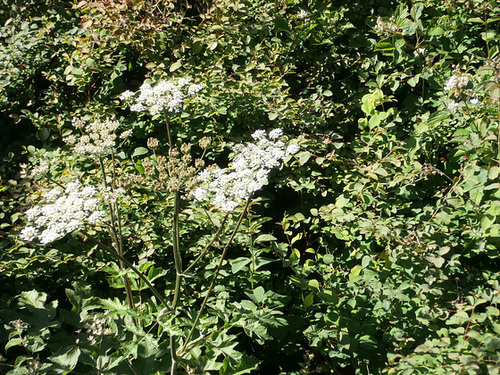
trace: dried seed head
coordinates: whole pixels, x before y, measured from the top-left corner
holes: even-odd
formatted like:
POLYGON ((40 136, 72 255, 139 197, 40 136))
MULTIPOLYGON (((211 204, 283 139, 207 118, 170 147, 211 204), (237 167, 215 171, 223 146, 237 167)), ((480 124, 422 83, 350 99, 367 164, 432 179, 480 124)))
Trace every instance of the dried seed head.
POLYGON ((151 137, 152 138, 148 138, 147 143, 147 147, 153 150, 157 149, 159 147, 159 143, 158 139, 151 137))
POLYGON ((204 137, 199 140, 199 145, 202 149, 206 149, 210 147, 212 141, 210 137, 204 137))

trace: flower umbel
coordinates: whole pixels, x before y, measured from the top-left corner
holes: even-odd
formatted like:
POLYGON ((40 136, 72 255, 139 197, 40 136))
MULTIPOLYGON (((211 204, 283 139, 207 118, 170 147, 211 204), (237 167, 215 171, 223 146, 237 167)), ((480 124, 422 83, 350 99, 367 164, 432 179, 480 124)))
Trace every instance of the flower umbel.
MULTIPOLYGON (((83 130, 83 134, 78 138, 71 136, 64 138, 64 141, 68 144, 73 145, 74 150, 77 154, 94 158, 98 158, 110 154, 115 146, 117 137, 116 132, 120 124, 117 120, 107 119, 104 121, 95 121, 91 123, 87 123, 83 120, 76 117, 73 121, 74 126, 83 130)), ((126 131, 119 137, 122 138, 127 137, 131 131, 126 131)))
POLYGON ((26 215, 31 224, 21 231, 20 237, 28 241, 37 240, 43 244, 47 244, 61 238, 74 231, 83 229, 86 225, 90 225, 105 221, 106 215, 104 211, 99 210, 100 199, 96 197, 97 193, 97 189, 93 186, 82 186, 78 180, 74 182, 69 183, 64 191, 60 188, 55 188, 45 193, 44 198, 46 204, 36 206, 26 211, 26 215))
POLYGON ((202 185, 193 192, 193 196, 198 200, 207 200, 212 197, 212 203, 223 211, 230 212, 263 186, 267 181, 267 177, 272 169, 279 166, 285 157, 298 151, 298 145, 287 145, 278 139, 282 134, 281 129, 275 129, 267 133, 263 130, 256 130, 251 137, 257 142, 245 145, 241 144, 234 146, 234 155, 231 166, 225 169, 213 168, 206 169, 199 174, 198 178, 202 185))
POLYGON ((111 316, 109 316, 109 312, 108 310, 104 312, 104 317, 100 318, 96 315, 93 316, 92 323, 87 323, 83 326, 86 328, 86 333, 89 335, 88 338, 90 345, 95 345, 101 341, 103 336, 109 335, 113 335, 113 331, 108 327, 111 322, 111 316))
POLYGON ((120 97, 122 101, 134 102, 130 107, 131 111, 140 112, 148 111, 152 115, 158 114, 164 111, 173 112, 179 112, 182 108, 183 103, 186 97, 194 95, 204 87, 198 84, 190 84, 191 79, 183 78, 175 82, 170 80, 157 82, 153 87, 148 83, 144 83, 139 90, 139 95, 128 90, 122 93, 120 97))

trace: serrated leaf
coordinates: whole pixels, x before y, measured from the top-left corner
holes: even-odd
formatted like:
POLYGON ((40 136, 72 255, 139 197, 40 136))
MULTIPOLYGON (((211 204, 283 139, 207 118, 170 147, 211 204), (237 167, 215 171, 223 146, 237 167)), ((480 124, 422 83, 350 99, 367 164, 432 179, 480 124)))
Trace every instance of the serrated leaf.
POLYGON ((16 346, 24 346, 22 338, 19 337, 15 337, 8 341, 4 348, 5 352, 6 351, 10 348, 16 346))
POLYGON ((243 354, 240 359, 239 358, 238 364, 236 367, 232 367, 226 372, 223 373, 225 374, 238 375, 249 374, 254 370, 258 369, 259 360, 257 358, 253 357, 249 357, 248 355, 244 354, 243 354))

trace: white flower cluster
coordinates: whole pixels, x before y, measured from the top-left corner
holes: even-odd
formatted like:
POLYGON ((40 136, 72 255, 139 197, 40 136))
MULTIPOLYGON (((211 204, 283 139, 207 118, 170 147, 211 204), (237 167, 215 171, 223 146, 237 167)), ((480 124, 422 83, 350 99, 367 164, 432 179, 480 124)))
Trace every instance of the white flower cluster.
POLYGON ((49 170, 50 166, 48 162, 44 160, 41 160, 38 165, 33 166, 33 167, 30 172, 29 170, 29 166, 26 164, 20 164, 21 169, 20 173, 20 177, 23 178, 27 178, 31 179, 39 177, 45 176, 49 170))
POLYGON ((182 108, 183 103, 185 98, 195 94, 201 90, 204 86, 197 84, 190 84, 191 79, 187 78, 182 78, 174 82, 169 80, 165 81, 159 81, 153 88, 149 83, 145 83, 140 87, 138 96, 133 92, 128 90, 122 93, 120 97, 121 101, 126 101, 135 102, 130 107, 131 111, 140 112, 148 111, 152 115, 158 114, 164 111, 175 112, 179 112, 182 108))
POLYGON ((21 232, 20 237, 28 241, 32 241, 37 239, 43 244, 47 244, 64 237, 67 234, 84 228, 86 224, 95 224, 106 221, 106 215, 104 211, 99 210, 100 199, 96 197, 97 193, 97 189, 93 186, 82 186, 78 180, 74 182, 69 183, 64 191, 59 188, 55 188, 45 193, 44 198, 47 204, 36 206, 26 211, 27 218, 33 225, 26 226, 21 232))
POLYGON ((418 48, 414 51, 414 55, 415 57, 422 56, 423 56, 427 54, 427 49, 425 48, 418 48))
POLYGON ((302 9, 296 13, 298 14, 296 15, 298 19, 303 19, 307 17, 308 17, 309 13, 306 11, 302 9))
MULTIPOLYGON (((110 119, 107 119, 103 122, 99 121, 95 121, 91 123, 87 123, 83 120, 78 118, 74 118, 73 123, 76 128, 82 129, 83 134, 78 138, 73 135, 64 138, 64 141, 68 144, 73 145, 74 150, 77 154, 97 158, 110 154, 115 147, 117 138, 116 131, 120 125, 118 121, 110 119)), ((131 130, 127 130, 120 135, 120 139, 130 136, 132 132, 131 130)))
POLYGON ((450 91, 456 88, 461 89, 462 89, 466 86, 469 81, 468 75, 464 74, 453 74, 448 80, 445 85, 444 90, 446 91, 450 91))
POLYGON ((377 22, 374 28, 377 33, 382 34, 382 33, 389 34, 397 33, 399 31, 399 27, 394 23, 394 17, 390 17, 389 21, 384 21, 379 15, 377 18, 377 22))
MULTIPOLYGON (((104 317, 100 319, 97 315, 93 315, 93 319, 91 324, 87 323, 83 326, 86 328, 86 333, 89 334, 88 339, 91 345, 96 345, 98 342, 98 338, 102 338, 102 336, 109 335, 113 333, 109 327, 105 327, 111 322, 111 316, 104 317)), ((109 315, 109 311, 105 311, 104 316, 109 315)))
POLYGON ((455 112, 461 107, 462 103, 458 102, 450 102, 447 106, 448 110, 452 112, 455 112))
POLYGON ((299 146, 295 144, 287 145, 283 142, 278 140, 282 133, 282 129, 273 129, 268 134, 263 130, 258 130, 251 135, 257 143, 235 146, 234 150, 235 154, 231 166, 224 169, 206 169, 199 174, 198 179, 203 183, 192 194, 199 201, 207 200, 213 197, 212 203, 223 211, 230 212, 250 197, 252 193, 260 189, 266 182, 271 169, 279 166, 285 157, 295 153, 299 150, 299 146))

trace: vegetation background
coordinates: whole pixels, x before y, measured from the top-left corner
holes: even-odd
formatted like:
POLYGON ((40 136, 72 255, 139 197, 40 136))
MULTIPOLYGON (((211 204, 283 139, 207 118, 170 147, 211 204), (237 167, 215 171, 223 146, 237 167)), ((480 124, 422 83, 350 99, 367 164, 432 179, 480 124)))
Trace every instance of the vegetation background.
MULTIPOLYGON (((178 373, 213 374, 498 374, 500 370, 500 222, 500 6, 496 0, 348 0, 320 1, 294 0, 104 0, 98 1, 0 0, 0 221, 0 374, 171 374, 171 341, 182 344, 205 295, 209 297, 196 330, 197 339, 180 357, 178 373), (235 144, 246 142, 255 130, 282 128, 289 142, 300 145, 300 151, 286 159, 256 196, 239 227, 236 214, 223 221, 223 216, 184 197, 180 201, 180 247, 184 261, 196 259, 218 228, 228 227, 181 284, 178 314, 166 313, 149 286, 88 239, 72 234, 45 246, 18 238, 27 222, 24 212, 38 202, 43 191, 76 178, 97 185, 95 162, 78 158, 62 139, 77 134, 71 119, 113 116, 134 133, 122 143, 111 163, 125 181, 141 181, 148 160, 158 160, 146 141, 153 136, 160 141, 159 152, 169 149, 163 119, 130 112, 118 98, 126 90, 136 91, 144 81, 188 77, 205 88, 170 120, 177 145, 192 144, 192 154, 225 166, 235 144), (127 306, 124 290, 127 276, 132 284, 136 307, 127 306), (218 276, 213 293, 207 294, 208 282, 217 268, 218 276), (210 136, 212 146, 204 153, 197 142, 210 136), (218 265, 225 242, 230 245, 219 272, 218 265), (233 228, 239 229, 233 241, 228 238, 233 228), (96 334, 97 321, 107 328, 96 334)), ((175 274, 171 228, 174 212, 172 193, 147 182, 133 183, 119 204, 123 221, 124 256, 168 301, 173 298, 175 274)), ((109 243, 107 231, 95 231, 96 239, 109 243)))

